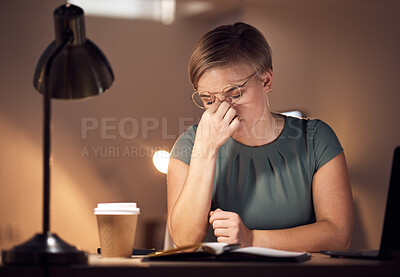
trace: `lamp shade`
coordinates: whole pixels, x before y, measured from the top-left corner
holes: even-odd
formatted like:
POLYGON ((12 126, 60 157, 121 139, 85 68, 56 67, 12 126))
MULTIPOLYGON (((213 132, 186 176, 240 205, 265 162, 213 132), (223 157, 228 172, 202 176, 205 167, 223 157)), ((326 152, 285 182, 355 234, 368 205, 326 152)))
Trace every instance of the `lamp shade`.
POLYGON ((33 83, 36 90, 45 95, 46 85, 50 97, 60 99, 77 99, 84 98, 100 94, 108 90, 114 80, 114 76, 110 65, 107 59, 100 49, 92 42, 85 37, 84 16, 84 12, 80 7, 69 4, 65 4, 54 11, 55 34, 56 38, 46 49, 40 58, 35 71, 33 83), (57 46, 63 44, 67 46, 61 48, 57 46), (58 53, 54 52, 60 49, 58 53))

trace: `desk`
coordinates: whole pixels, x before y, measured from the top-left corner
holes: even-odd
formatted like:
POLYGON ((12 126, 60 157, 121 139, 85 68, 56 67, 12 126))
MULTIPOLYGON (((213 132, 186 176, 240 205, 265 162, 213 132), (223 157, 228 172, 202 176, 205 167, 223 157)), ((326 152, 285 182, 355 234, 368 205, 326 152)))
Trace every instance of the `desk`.
POLYGON ((130 276, 162 276, 185 277, 191 276, 212 277, 224 277, 241 276, 245 277, 258 276, 333 276, 337 277, 354 276, 400 276, 400 263, 384 261, 345 259, 332 258, 318 254, 313 254, 311 260, 299 263, 255 262, 141 262, 139 258, 124 259, 122 258, 103 258, 96 254, 90 254, 88 265, 82 265, 39 267, 27 266, 23 267, 19 266, 6 266, 0 265, 0 277, 6 277, 31 276, 62 277, 67 276, 86 277, 119 276, 117 277, 130 276))

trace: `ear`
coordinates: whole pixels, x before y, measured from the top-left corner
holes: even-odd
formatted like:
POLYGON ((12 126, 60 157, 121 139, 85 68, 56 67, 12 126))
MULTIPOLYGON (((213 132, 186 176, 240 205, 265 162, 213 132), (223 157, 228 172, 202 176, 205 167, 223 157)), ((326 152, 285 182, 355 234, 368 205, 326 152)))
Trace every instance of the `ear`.
POLYGON ((262 73, 260 76, 261 79, 263 83, 264 92, 267 93, 271 91, 272 89, 272 87, 273 75, 271 70, 268 70, 268 72, 262 73))

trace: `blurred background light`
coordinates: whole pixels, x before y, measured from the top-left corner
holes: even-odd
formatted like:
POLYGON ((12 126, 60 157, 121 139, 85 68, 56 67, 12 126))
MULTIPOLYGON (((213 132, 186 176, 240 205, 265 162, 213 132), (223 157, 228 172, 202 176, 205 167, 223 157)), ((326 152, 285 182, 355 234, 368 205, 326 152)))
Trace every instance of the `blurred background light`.
POLYGON ((168 170, 168 166, 170 154, 169 152, 162 150, 158 150, 160 151, 155 152, 153 156, 153 163, 156 168, 156 169, 165 174, 166 174, 168 170))
POLYGON ((158 21, 167 24, 173 23, 175 16, 176 3, 175 0, 115 0, 111 1, 107 0, 68 0, 69 3, 79 6, 84 10, 86 15, 115 18, 136 19, 141 19, 158 21))
POLYGON ((283 112, 280 113, 287 116, 297 117, 298 118, 302 118, 303 116, 302 112, 301 112, 297 110, 293 111, 283 112))

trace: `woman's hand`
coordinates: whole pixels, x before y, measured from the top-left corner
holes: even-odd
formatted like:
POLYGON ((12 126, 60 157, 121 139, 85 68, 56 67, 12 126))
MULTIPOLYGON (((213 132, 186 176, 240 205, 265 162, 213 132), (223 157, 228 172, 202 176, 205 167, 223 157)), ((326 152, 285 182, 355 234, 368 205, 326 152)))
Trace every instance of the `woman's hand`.
POLYGON ((214 234, 217 238, 217 242, 223 242, 231 244, 234 243, 239 243, 243 247, 252 245, 253 236, 253 232, 246 227, 237 213, 231 212, 227 212, 220 209, 215 210, 210 212, 210 217, 209 221, 212 226, 214 230, 214 234))
POLYGON ((214 155, 219 148, 219 147, 224 144, 237 128, 239 127, 240 121, 239 117, 236 116, 236 111, 226 102, 221 102, 217 99, 203 114, 198 126, 196 134, 195 146, 202 148, 199 150, 213 151, 214 155))

